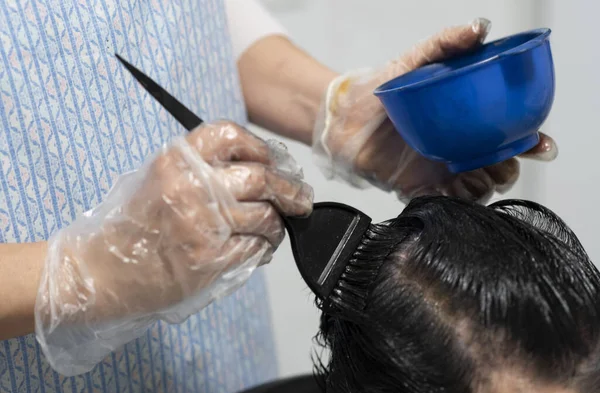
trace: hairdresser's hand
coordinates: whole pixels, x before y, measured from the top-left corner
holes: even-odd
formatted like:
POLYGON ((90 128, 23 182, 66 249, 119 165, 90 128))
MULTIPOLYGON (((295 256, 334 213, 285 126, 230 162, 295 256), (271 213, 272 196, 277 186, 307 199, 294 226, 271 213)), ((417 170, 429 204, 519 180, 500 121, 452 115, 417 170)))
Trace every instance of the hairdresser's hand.
POLYGON ((202 126, 186 137, 176 140, 140 169, 121 178, 102 205, 60 232, 52 240, 36 306, 37 334, 50 358, 68 355, 66 365, 89 362, 74 355, 85 352, 92 367, 96 354, 105 354, 106 349, 130 340, 140 327, 158 319, 174 322, 183 320, 212 301, 231 292, 245 282, 256 267, 269 261, 284 237, 284 229, 280 215, 301 216, 310 214, 312 207, 312 188, 302 181, 302 172, 281 144, 264 142, 237 125, 229 122, 202 126), (74 325, 80 325, 77 335, 58 334, 65 342, 57 342, 54 333, 74 325), (99 332, 94 324, 119 318, 118 322, 99 332))
MULTIPOLYGON (((467 25, 449 28, 418 44, 411 50, 378 72, 362 71, 347 74, 335 80, 330 86, 323 105, 321 116, 317 122, 313 139, 314 151, 320 165, 329 177, 339 176, 357 186, 365 186, 368 182, 386 190, 395 191, 403 201, 424 194, 438 194, 459 196, 484 202, 496 191, 504 192, 511 188, 519 176, 519 161, 514 158, 487 168, 457 175, 450 173, 444 164, 433 162, 421 156, 408 146, 393 127, 378 99, 372 94, 375 88, 388 80, 432 62, 436 62, 473 49, 483 42, 489 31, 490 23, 484 19, 478 19, 467 25)), ((557 153, 556 145, 550 137, 542 134, 540 144, 522 156, 547 161, 553 160, 557 153)))

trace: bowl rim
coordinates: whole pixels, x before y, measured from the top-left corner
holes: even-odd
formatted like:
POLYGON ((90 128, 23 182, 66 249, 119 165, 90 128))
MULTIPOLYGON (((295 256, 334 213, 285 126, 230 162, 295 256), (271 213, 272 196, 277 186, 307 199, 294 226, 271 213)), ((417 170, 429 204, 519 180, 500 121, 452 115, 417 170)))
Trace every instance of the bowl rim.
MULTIPOLYGON (((519 45, 480 61, 436 76, 400 86, 387 88, 388 85, 408 74, 406 73, 398 76, 378 86, 374 91, 374 95, 378 96, 393 92, 396 92, 425 86, 446 78, 457 76, 498 61, 504 57, 516 55, 533 49, 543 44, 548 40, 552 30, 549 28, 540 28, 526 31, 501 38, 495 40, 483 45, 492 45, 500 43, 506 40, 525 35, 535 35, 531 39, 519 45)), ((417 69, 409 71, 409 73, 418 70, 417 69)))

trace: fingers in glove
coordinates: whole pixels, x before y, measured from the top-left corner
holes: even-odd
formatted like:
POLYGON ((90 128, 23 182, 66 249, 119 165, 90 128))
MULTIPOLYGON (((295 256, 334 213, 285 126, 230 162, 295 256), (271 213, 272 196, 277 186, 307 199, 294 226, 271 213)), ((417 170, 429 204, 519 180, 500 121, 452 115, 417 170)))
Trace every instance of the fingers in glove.
POLYGON ((375 88, 386 81, 413 70, 431 63, 438 62, 469 51, 477 47, 484 41, 488 34, 491 27, 491 22, 484 18, 477 18, 469 24, 447 28, 431 37, 422 41, 400 57, 389 64, 383 71, 373 78, 373 82, 369 84, 369 88, 375 88))
MULTIPOLYGON (((233 235, 218 249, 218 256, 212 260, 197 267, 199 272, 207 277, 211 271, 215 276, 221 275, 243 265, 247 265, 250 268, 268 263, 272 258, 275 249, 263 236, 241 235, 233 235)), ((202 249, 198 249, 198 260, 202 260, 202 249)))
POLYGON ((231 161, 258 162, 268 166, 271 162, 270 149, 264 141, 257 137, 241 126, 235 123, 225 121, 202 125, 187 136, 188 141, 206 162, 213 164, 217 162, 231 161))
MULTIPOLYGON (((206 287, 216 279, 226 274, 232 274, 233 271, 244 266, 249 269, 268 263, 272 258, 274 249, 264 237, 243 235, 235 235, 228 239, 226 243, 222 245, 218 251, 218 257, 208 263, 197 266, 197 270, 200 277, 198 281, 199 289, 206 287)), ((201 259, 201 254, 198 258, 201 259)))
POLYGON ((407 190, 401 188, 395 191, 396 196, 402 203, 407 204, 413 199, 417 197, 426 196, 438 196, 447 195, 442 190, 434 186, 430 185, 426 185, 418 188, 407 190))
POLYGON ((496 192, 504 193, 511 189, 518 179, 520 172, 520 163, 515 157, 510 159, 482 169, 491 177, 495 184, 496 192))
POLYGON ((161 173, 159 182, 161 183, 160 194, 155 196, 157 208, 153 218, 157 222, 153 225, 160 233, 161 247, 168 248, 180 245, 193 248, 198 245, 211 244, 212 248, 207 251, 207 256, 211 258, 215 250, 228 239, 231 234, 231 225, 228 219, 222 214, 222 210, 230 206, 234 206, 238 203, 233 196, 225 189, 220 181, 212 171, 200 180, 195 174, 188 170, 175 169, 161 173))
POLYGON ((471 172, 459 174, 452 182, 449 188, 449 195, 456 196, 463 198, 476 201, 480 201, 487 200, 493 193, 495 189, 495 185, 493 180, 489 174, 481 169, 479 169, 471 172))
POLYGON ((473 49, 482 43, 485 39, 490 30, 491 24, 489 20, 482 18, 478 18, 469 24, 447 28, 430 38, 423 41, 401 58, 401 62, 408 68, 406 71, 418 68, 428 64, 446 59, 456 55, 473 49))
POLYGON ((275 169, 258 164, 231 164, 224 168, 217 168, 214 175, 219 181, 216 187, 223 187, 239 201, 231 204, 224 204, 213 198, 201 187, 196 189, 183 172, 174 173, 169 190, 164 190, 162 198, 163 202, 162 214, 157 227, 169 232, 169 238, 178 239, 181 243, 198 244, 211 243, 216 246, 233 233, 263 236, 276 248, 284 238, 283 225, 277 207, 290 214, 301 215, 309 214, 312 207, 312 189, 307 184, 277 174, 275 169))
POLYGON ((484 18, 478 18, 466 25, 448 28, 437 35, 432 41, 435 45, 428 54, 435 61, 443 60, 461 53, 467 52, 475 48, 485 41, 485 39, 489 33, 491 26, 491 22, 484 18))
POLYGON ((260 236, 264 237, 274 249, 278 247, 284 239, 285 231, 282 219, 280 215, 274 207, 269 202, 242 202, 225 213, 231 218, 232 232, 237 235, 260 236))
POLYGON ((216 168, 216 172, 224 185, 239 201, 269 201, 285 216, 307 216, 312 212, 313 198, 313 190, 308 184, 278 171, 274 168, 258 164, 230 164, 221 168, 216 168))
POLYGON ((160 216, 165 204, 173 204, 174 209, 177 204, 181 204, 182 208, 196 204, 205 205, 210 197, 207 191, 212 183, 218 184, 218 182, 210 177, 210 173, 203 177, 204 183, 192 173, 191 167, 179 148, 171 148, 156 157, 146 171, 142 183, 122 212, 130 219, 141 224, 146 230, 151 231, 159 230, 160 216), (193 192, 188 192, 188 189, 193 189, 193 192))
POLYGON ((230 271, 232 267, 238 267, 243 264, 249 267, 260 266, 269 263, 272 259, 275 249, 264 237, 244 235, 233 235, 223 247, 224 253, 224 257, 227 261, 228 268, 227 271, 230 271))
MULTIPOLYGON (((203 275, 208 277, 211 272, 216 276, 221 275, 243 265, 247 265, 250 268, 267 263, 272 259, 274 249, 266 239, 260 236, 238 235, 234 235, 227 240, 218 250, 218 257, 209 262, 198 267, 198 271, 203 275)), ((201 259, 201 254, 198 259, 201 259)))
POLYGON ((537 160, 546 162, 553 161, 558 155, 558 148, 556 143, 553 138, 543 133, 540 133, 540 140, 536 146, 527 152, 519 156, 524 158, 537 160))

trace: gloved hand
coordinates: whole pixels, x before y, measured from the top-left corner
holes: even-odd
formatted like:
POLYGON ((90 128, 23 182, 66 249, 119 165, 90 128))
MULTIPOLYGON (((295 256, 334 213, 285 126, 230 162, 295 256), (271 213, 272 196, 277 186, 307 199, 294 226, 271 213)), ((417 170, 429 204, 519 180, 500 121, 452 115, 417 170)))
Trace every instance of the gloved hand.
MULTIPOLYGON (((316 122, 313 140, 313 150, 317 164, 329 178, 340 177, 356 187, 365 187, 370 183, 387 191, 395 191, 401 200, 406 201, 420 195, 431 194, 451 195, 486 202, 495 191, 507 192, 519 177, 519 163, 516 158, 485 168, 459 174, 451 174, 444 164, 431 161, 423 157, 408 146, 394 128, 378 98, 373 95, 374 89, 388 80, 430 63, 436 62, 473 49, 484 41, 490 28, 490 22, 484 19, 478 19, 469 24, 446 29, 421 43, 379 71, 360 70, 338 77, 331 83, 325 96, 320 115, 316 122)), ((552 161, 557 156, 557 146, 551 138, 542 134, 539 144, 521 157, 552 161)))
POLYGON ((235 124, 219 123, 202 126, 184 138, 176 139, 138 170, 122 176, 116 183, 104 202, 52 237, 35 308, 37 337, 47 358, 54 368, 67 376, 87 372, 112 350, 139 336, 156 320, 180 322, 218 298, 230 293, 245 282, 257 266, 268 262, 285 235, 281 215, 302 216, 310 214, 312 207, 312 188, 302 181, 302 173, 282 144, 264 142, 235 124))

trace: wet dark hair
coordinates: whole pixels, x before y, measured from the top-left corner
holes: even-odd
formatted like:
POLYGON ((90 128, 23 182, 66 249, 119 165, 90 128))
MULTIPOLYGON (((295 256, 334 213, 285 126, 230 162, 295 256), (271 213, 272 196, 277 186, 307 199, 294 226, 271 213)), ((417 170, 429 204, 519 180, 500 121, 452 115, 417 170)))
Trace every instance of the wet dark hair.
POLYGON ((413 200, 398 218, 372 226, 327 303, 317 301, 323 311, 318 342, 330 351, 329 360, 317 363, 317 376, 327 393, 452 393, 475 392, 489 384, 491 371, 525 370, 533 380, 557 386, 568 386, 585 393, 600 392, 600 275, 575 235, 559 217, 542 205, 522 200, 507 200, 484 206, 451 197, 424 197, 413 200))

